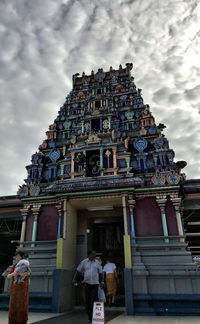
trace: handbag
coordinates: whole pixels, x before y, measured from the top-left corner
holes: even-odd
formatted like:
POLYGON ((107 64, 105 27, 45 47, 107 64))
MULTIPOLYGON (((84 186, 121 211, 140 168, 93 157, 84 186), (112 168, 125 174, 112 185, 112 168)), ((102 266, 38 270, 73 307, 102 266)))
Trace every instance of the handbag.
POLYGON ((105 296, 104 289, 99 286, 98 289, 98 297, 99 301, 104 302, 106 302, 106 297, 105 296))

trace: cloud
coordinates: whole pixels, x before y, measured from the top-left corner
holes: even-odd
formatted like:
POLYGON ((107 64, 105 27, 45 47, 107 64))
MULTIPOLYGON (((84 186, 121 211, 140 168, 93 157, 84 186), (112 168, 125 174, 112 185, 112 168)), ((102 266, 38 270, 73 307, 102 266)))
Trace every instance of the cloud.
POLYGON ((1 159, 0 178, 0 194, 14 194, 19 184, 22 184, 26 174, 25 165, 29 164, 31 157, 45 138, 45 132, 56 117, 59 109, 72 86, 71 80, 72 74, 84 72, 88 73, 101 67, 107 70, 111 65, 115 68, 122 64, 133 61, 134 65, 133 73, 136 85, 143 90, 144 101, 150 104, 152 112, 156 118, 157 123, 162 122, 167 126, 166 135, 169 139, 170 145, 175 151, 177 159, 185 159, 188 163, 187 172, 189 177, 200 177, 199 166, 193 167, 199 160, 199 142, 198 127, 200 120, 199 110, 200 106, 199 82, 200 72, 199 64, 200 46, 200 29, 199 25, 200 13, 200 6, 199 1, 189 0, 137 0, 133 1, 121 0, 110 1, 104 0, 86 0, 82 1, 74 0, 36 0, 32 1, 24 0, 18 1, 11 0, 0 2, 0 38, 1 46, 0 67, 1 71, 0 82, 1 109, 0 140, 1 159))

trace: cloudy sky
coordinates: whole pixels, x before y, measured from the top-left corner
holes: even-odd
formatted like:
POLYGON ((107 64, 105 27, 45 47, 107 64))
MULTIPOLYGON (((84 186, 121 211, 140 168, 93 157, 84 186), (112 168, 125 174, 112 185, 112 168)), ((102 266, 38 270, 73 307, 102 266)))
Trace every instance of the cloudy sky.
POLYGON ((83 71, 87 74, 101 67, 107 70, 111 65, 117 69, 120 63, 124 66, 126 62, 133 62, 134 66, 133 73, 137 87, 142 88, 144 101, 149 104, 157 123, 161 122, 166 125, 165 134, 169 140, 170 146, 176 153, 176 160, 186 160, 189 164, 184 170, 187 174, 187 178, 200 178, 200 65, 199 61, 200 53, 200 0, 188 0, 65 0, 0 0, 0 93, 1 105, 0 142, 1 162, 0 169, 0 195, 8 195, 15 194, 19 184, 23 184, 23 180, 26 176, 25 166, 30 163, 31 156, 46 137, 45 132, 56 117, 59 109, 72 86, 71 81, 72 74, 83 71))

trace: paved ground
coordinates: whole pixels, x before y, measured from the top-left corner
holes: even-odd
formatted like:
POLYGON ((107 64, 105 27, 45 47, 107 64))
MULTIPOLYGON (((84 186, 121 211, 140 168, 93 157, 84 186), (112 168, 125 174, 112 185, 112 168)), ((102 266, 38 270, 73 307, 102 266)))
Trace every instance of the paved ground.
MULTIPOLYGON (((29 313, 29 319, 28 324, 34 323, 41 324, 88 324, 88 321, 87 316, 85 310, 81 309, 77 309, 72 312, 67 314, 63 314, 43 313, 29 313)), ((123 312, 114 307, 112 310, 106 310, 106 323, 111 320, 115 317, 119 316, 123 312)), ((2 311, 0 311, 0 324, 6 324, 8 320, 8 312, 2 311)))
MULTIPOLYGON (((157 316, 127 316, 122 312, 114 308, 110 310, 106 310, 106 323, 109 324, 169 324, 200 324, 200 317, 194 316, 176 316, 178 317, 172 316, 163 316, 165 317, 157 316)), ((84 310, 77 309, 77 310, 67 314, 38 313, 29 313, 29 319, 28 324, 34 323, 37 324, 88 324, 87 316, 84 310)), ((0 310, 0 324, 7 324, 8 313, 0 310)))
MULTIPOLYGON (((37 322, 37 324, 87 324, 89 323, 88 320, 85 310, 80 310, 78 309, 70 313, 61 315, 61 316, 48 319, 37 322)), ((113 310, 106 310, 106 324, 114 318, 120 315, 122 312, 116 309, 111 309, 113 310)))
POLYGON ((147 316, 126 316, 123 314, 119 316, 108 322, 107 324, 162 324, 199 324, 200 322, 200 315, 199 317, 193 316, 147 316))
MULTIPOLYGON (((28 324, 35 323, 37 323, 39 321, 50 318, 53 316, 53 317, 60 316, 60 314, 44 313, 29 313, 29 319, 28 324)), ((7 324, 8 322, 8 312, 6 311, 0 311, 0 324, 7 324)))

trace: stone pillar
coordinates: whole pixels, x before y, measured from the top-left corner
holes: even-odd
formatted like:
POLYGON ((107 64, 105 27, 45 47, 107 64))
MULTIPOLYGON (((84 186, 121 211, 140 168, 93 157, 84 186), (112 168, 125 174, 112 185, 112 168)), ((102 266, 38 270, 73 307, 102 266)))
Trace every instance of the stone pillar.
POLYGON ((134 215, 133 208, 134 210, 135 200, 131 200, 131 204, 129 204, 129 208, 130 222, 131 232, 130 230, 131 234, 131 243, 135 243, 135 228, 134 215))
POLYGON ((132 267, 131 249, 131 244, 129 232, 129 227, 127 215, 127 196, 125 195, 123 195, 122 198, 123 213, 124 225, 124 234, 123 238, 124 242, 124 252, 125 264, 125 268, 131 269, 132 267))
POLYGON ((117 167, 117 149, 115 146, 113 149, 112 147, 113 155, 113 168, 115 169, 114 174, 115 175, 117 175, 117 169, 116 171, 117 167))
POLYGON ((100 167, 101 171, 100 172, 101 176, 103 176, 103 149, 101 146, 100 151, 100 167))
MULTIPOLYGON (((127 168, 129 169, 130 167, 130 155, 129 157, 125 157, 126 163, 127 168)), ((128 170, 127 173, 129 174, 130 171, 128 170)))
POLYGON ((108 116, 109 125, 109 129, 111 129, 111 116, 108 116))
MULTIPOLYGON (((35 205, 37 206, 33 206, 33 210, 32 210, 34 218, 33 227, 32 237, 32 241, 35 242, 37 238, 37 234, 38 218, 39 212, 41 205, 35 205)), ((32 244, 32 248, 33 247, 36 245, 32 244)))
POLYGON ((66 239, 67 220, 67 201, 65 198, 63 205, 63 239, 66 239))
MULTIPOLYGON (((26 229, 26 225, 27 217, 29 209, 29 205, 28 207, 24 207, 24 208, 20 210, 22 215, 23 220, 22 223, 22 227, 21 231, 20 242, 24 242, 25 238, 26 229)), ((20 243, 20 247, 23 247, 24 246, 23 243, 20 243)))
POLYGON ((161 211, 161 215, 162 225, 164 237, 166 237, 168 238, 165 238, 165 242, 168 243, 169 243, 168 235, 168 231, 166 218, 165 209, 165 205, 167 198, 166 200, 166 196, 156 196, 156 200, 159 206, 161 211))
MULTIPOLYGON (((178 232, 179 236, 183 236, 184 234, 183 226, 182 223, 181 219, 180 208, 181 198, 173 198, 175 199, 171 199, 176 212, 176 217, 178 232)), ((183 237, 179 239, 180 242, 184 242, 184 238, 183 237)))
POLYGON ((65 165, 63 164, 60 165, 61 171, 61 175, 65 174, 64 173, 64 169, 65 165))
POLYGON ((81 124, 81 132, 84 133, 84 121, 82 119, 81 124))
POLYGON ((71 178, 74 178, 74 164, 75 152, 71 152, 71 178))
POLYGON ((56 207, 58 211, 59 220, 58 223, 58 230, 57 237, 58 239, 61 238, 61 234, 62 228, 61 229, 62 221, 62 209, 61 202, 58 206, 57 204, 56 207))
POLYGON ((100 130, 104 129, 103 128, 103 121, 101 117, 100 119, 100 130))
POLYGON ((127 210, 126 199, 126 195, 123 195, 122 198, 123 215, 124 225, 124 234, 127 235, 129 234, 128 228, 127 215, 127 210))

